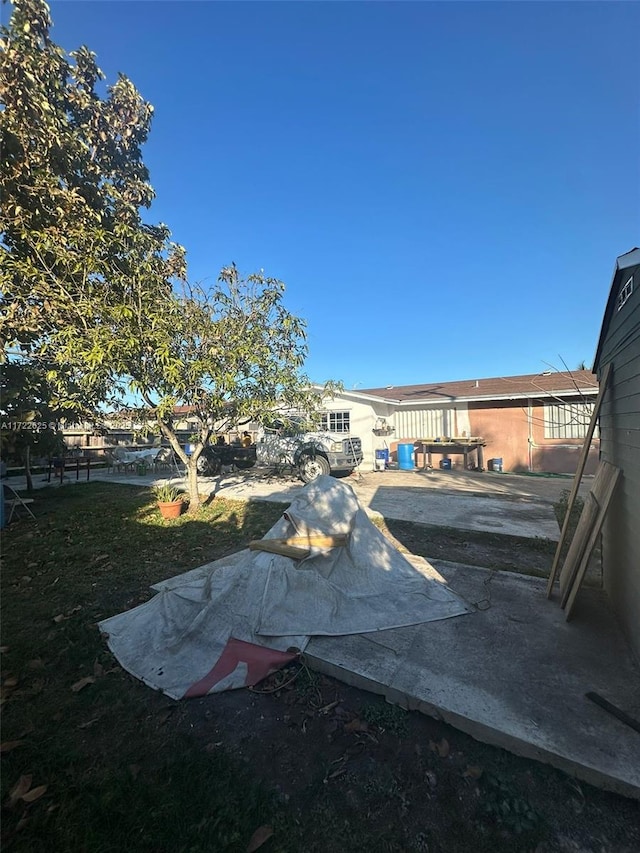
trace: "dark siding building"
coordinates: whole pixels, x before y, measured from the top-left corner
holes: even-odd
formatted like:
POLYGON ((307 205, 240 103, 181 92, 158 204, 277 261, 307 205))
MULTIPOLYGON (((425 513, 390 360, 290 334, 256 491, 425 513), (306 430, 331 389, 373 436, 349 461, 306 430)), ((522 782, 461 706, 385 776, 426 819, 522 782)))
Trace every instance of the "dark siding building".
POLYGON ((620 468, 622 473, 603 527, 603 570, 605 587, 636 655, 640 660, 640 249, 636 248, 617 258, 593 368, 600 381, 605 365, 611 364, 611 373, 600 410, 600 454, 602 459, 620 468))

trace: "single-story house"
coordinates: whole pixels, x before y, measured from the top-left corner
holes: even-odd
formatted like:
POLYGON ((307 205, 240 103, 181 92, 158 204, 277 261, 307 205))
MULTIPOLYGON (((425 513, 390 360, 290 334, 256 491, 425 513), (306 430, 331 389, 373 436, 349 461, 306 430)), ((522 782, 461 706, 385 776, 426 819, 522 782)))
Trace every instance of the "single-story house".
POLYGON ((603 396, 599 417, 601 458, 620 468, 622 472, 605 519, 602 534, 602 560, 604 585, 625 632, 636 655, 640 660, 640 249, 636 248, 617 258, 592 371, 600 378, 606 366, 611 364, 611 373, 603 396))
MULTIPOLYGON (((396 461, 398 444, 410 444, 429 438, 481 439, 483 468, 493 460, 500 459, 502 471, 573 473, 591 415, 599 384, 591 371, 579 370, 573 372, 550 371, 533 375, 499 377, 417 385, 342 391, 324 404, 323 427, 328 432, 358 436, 362 441, 364 469, 373 470, 376 450, 388 450, 390 459, 396 461)), ((158 441, 151 434, 145 439, 140 436, 141 425, 124 412, 106 418, 104 435, 95 435, 90 424, 65 425, 63 431, 67 444, 97 450, 122 443, 158 441)), ((176 407, 177 427, 182 440, 187 441, 194 430, 190 407, 176 407)), ((443 447, 443 453, 434 452, 430 461, 435 465, 447 458, 453 468, 462 468, 466 458, 443 447)), ((598 459, 598 443, 595 439, 587 466, 587 473, 594 472, 598 459)), ((416 466, 422 466, 427 460, 418 445, 414 455, 416 466)), ((477 455, 471 454, 466 463, 478 464, 477 455)), ((246 428, 254 435, 258 425, 250 424, 246 428)))
MULTIPOLYGON (((375 451, 388 449, 392 460, 396 458, 398 444, 418 442, 422 439, 482 438, 484 468, 491 459, 500 460, 504 471, 563 473, 574 473, 598 391, 598 382, 590 370, 578 370, 570 372, 549 371, 533 375, 507 376, 415 385, 342 391, 325 404, 324 425, 330 432, 349 433, 362 439, 365 468, 374 469, 375 451)), ((586 470, 589 474, 595 471, 598 458, 598 439, 593 444, 586 470)), ((450 457, 451 467, 461 468, 465 464, 463 455, 450 456, 443 447, 442 458, 450 457)), ((418 468, 425 463, 419 445, 414 456, 418 468)), ((432 455, 434 467, 439 462, 438 454, 432 455)))

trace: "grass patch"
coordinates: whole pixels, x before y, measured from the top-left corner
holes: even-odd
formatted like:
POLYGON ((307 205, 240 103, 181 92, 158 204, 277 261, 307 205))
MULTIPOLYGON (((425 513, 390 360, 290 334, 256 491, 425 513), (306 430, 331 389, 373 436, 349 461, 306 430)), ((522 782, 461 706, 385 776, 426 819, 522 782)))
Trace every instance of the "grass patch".
POLYGON ((399 550, 432 559, 442 559, 463 564, 547 578, 556 546, 554 541, 542 537, 530 538, 480 531, 469 531, 463 529, 390 519, 374 518, 373 522, 394 544, 399 550))
POLYGON ((205 563, 262 535, 282 513, 283 505, 215 500, 195 515, 163 522, 150 491, 96 482, 75 488, 39 490, 34 507, 40 520, 13 524, 3 534, 3 742, 19 741, 19 745, 2 756, 3 843, 21 851, 177 851, 244 850, 254 830, 263 823, 282 820, 281 810, 267 791, 253 784, 247 770, 221 751, 208 753, 177 729, 183 706, 140 684, 117 666, 97 630, 96 621, 150 598, 150 583, 205 563), (7 797, 22 776, 32 776, 32 789, 46 785, 46 792, 31 804, 21 800, 9 809, 7 797), (96 679, 75 693, 71 688, 85 678, 96 679))
POLYGON ((361 717, 366 721, 382 731, 388 731, 397 736, 402 737, 406 735, 408 731, 408 716, 407 711, 395 705, 378 700, 366 705, 362 708, 361 717))
MULTIPOLYGON (((570 514, 567 530, 567 541, 571 541, 575 532, 580 516, 584 507, 584 500, 576 495, 570 514)), ((558 501, 554 503, 554 512, 561 531, 567 514, 570 490, 564 489, 561 493, 558 501)))

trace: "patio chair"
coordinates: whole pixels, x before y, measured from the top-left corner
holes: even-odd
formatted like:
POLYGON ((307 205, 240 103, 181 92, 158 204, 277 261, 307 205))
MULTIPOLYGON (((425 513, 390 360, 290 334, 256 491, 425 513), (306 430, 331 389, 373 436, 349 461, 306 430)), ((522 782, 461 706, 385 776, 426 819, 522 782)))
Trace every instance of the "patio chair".
POLYGON ((131 458, 125 449, 116 446, 112 452, 115 466, 126 473, 133 473, 136 464, 136 460, 131 458))
POLYGON ((103 458, 106 464, 106 469, 105 469, 107 473, 113 473, 120 468, 121 462, 116 457, 113 451, 104 451, 103 458))
POLYGON ((14 488, 8 484, 3 483, 4 495, 4 499, 6 518, 6 524, 10 523, 13 517, 16 512, 24 511, 35 521, 36 517, 28 506, 34 502, 33 498, 20 496, 14 488))
POLYGON ((172 449, 168 447, 160 448, 154 459, 153 463, 155 472, 165 470, 174 471, 176 466, 174 453, 172 449))

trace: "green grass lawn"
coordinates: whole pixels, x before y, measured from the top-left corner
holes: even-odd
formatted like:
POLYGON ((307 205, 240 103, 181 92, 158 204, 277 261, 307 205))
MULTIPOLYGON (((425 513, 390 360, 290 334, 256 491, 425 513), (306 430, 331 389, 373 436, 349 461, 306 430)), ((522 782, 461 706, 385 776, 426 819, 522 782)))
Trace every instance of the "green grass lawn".
POLYGON ((211 755, 167 722, 168 711, 174 703, 128 676, 114 661, 98 631, 96 622, 150 597, 150 583, 207 562, 262 535, 282 513, 283 505, 215 500, 196 515, 162 522, 149 490, 100 483, 38 491, 34 508, 39 520, 14 523, 3 534, 2 657, 3 668, 2 761, 3 843, 24 851, 181 851, 244 850, 255 828, 280 818, 270 796, 252 784, 245 768, 238 767, 221 751, 211 755), (22 777, 30 777, 30 792, 46 785, 46 791, 31 803, 19 799, 10 807, 10 796, 22 777))

